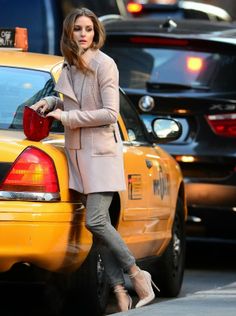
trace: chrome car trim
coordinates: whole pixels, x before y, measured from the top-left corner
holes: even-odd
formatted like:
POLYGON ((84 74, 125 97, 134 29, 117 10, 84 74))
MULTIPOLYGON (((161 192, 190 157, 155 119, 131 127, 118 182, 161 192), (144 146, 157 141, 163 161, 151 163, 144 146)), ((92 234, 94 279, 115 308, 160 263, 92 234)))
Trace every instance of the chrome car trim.
POLYGON ((60 199, 60 193, 49 193, 29 192, 20 192, 4 191, 0 191, 0 200, 10 200, 37 201, 43 201, 48 202, 59 201, 60 199))

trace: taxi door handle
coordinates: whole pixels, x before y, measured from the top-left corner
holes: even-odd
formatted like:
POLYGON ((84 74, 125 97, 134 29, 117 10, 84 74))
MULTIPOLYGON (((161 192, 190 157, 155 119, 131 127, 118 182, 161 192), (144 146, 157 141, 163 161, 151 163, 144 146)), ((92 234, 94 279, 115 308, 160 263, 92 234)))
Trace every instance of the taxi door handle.
POLYGON ((146 161, 145 159, 146 165, 149 169, 152 168, 153 164, 151 160, 146 159, 146 161))

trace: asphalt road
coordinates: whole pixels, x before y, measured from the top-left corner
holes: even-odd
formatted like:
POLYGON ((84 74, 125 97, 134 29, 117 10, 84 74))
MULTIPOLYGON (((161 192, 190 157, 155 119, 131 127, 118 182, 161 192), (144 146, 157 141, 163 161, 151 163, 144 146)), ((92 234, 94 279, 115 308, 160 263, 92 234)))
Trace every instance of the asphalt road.
MULTIPOLYGON (((187 255, 186 270, 182 290, 178 298, 170 299, 156 298, 154 302, 148 306, 137 309, 133 309, 128 312, 122 313, 115 313, 115 310, 112 311, 112 306, 108 307, 108 314, 119 315, 152 316, 156 315, 161 316, 236 316, 236 310, 236 242, 225 243, 221 241, 216 241, 212 242, 188 242, 187 251, 187 255)), ((133 295, 134 302, 138 299, 133 295)))

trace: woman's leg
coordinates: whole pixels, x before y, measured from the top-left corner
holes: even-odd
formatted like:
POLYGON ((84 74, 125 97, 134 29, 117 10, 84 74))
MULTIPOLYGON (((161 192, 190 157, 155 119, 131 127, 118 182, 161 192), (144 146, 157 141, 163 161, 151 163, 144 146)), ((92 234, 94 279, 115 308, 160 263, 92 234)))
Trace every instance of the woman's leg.
POLYGON ((105 266, 105 270, 109 278, 111 285, 114 289, 118 300, 118 304, 121 310, 127 310, 125 309, 130 308, 130 298, 125 294, 126 292, 123 286, 124 282, 122 270, 128 271, 135 290, 138 295, 140 300, 136 306, 137 307, 145 305, 151 301, 155 296, 152 287, 152 283, 151 276, 148 272, 140 270, 135 263, 135 259, 132 255, 119 234, 111 224, 109 214, 109 209, 113 196, 113 192, 104 192, 102 193, 92 193, 87 196, 86 209, 86 226, 92 233, 97 244, 105 266), (126 308, 122 309, 124 305, 126 308))
POLYGON ((118 233, 111 224, 109 213, 109 208, 113 198, 114 193, 110 192, 89 194, 87 197, 86 206, 86 226, 93 234, 93 241, 94 245, 98 250, 102 258, 106 274, 117 298, 119 311, 126 311, 132 307, 132 300, 128 294, 124 286, 125 283, 123 273, 123 267, 125 268, 136 261, 131 254, 118 233), (118 254, 117 256, 116 250, 118 250, 118 254))
MULTIPOLYGON (((119 267, 124 270, 129 270, 130 267, 135 264, 135 259, 122 239, 120 235, 110 222, 109 217, 109 208, 113 198, 113 192, 104 192, 100 193, 94 193, 88 194, 87 198, 86 209, 86 226, 91 233, 102 242, 115 257, 117 262, 119 263, 119 267)), ((110 269, 114 268, 111 265, 110 269)))
MULTIPOLYGON (((101 256, 105 269, 106 274, 108 277, 111 287, 115 287, 118 284, 124 285, 125 281, 124 280, 123 271, 117 258, 104 242, 97 234, 93 234, 93 244, 99 252, 101 256)), ((97 213, 96 208, 99 207, 99 203, 100 197, 96 204, 96 198, 94 195, 94 202, 87 205, 87 196, 83 194, 80 194, 80 198, 82 202, 87 208, 86 213, 86 226, 88 221, 91 222, 92 220, 95 225, 93 220, 87 218, 95 217, 90 214, 97 213), (96 210, 93 213, 93 208, 96 210), (97 206, 93 207, 94 204, 97 206)), ((111 203, 113 197, 113 193, 107 194, 106 201, 106 208, 104 207, 105 218, 108 223, 111 223, 109 213, 109 207, 111 203)))
POLYGON ((113 254, 104 243, 98 238, 94 237, 93 239, 93 243, 96 248, 97 248, 99 253, 100 253, 104 266, 106 275, 107 275, 111 288, 112 288, 117 299, 118 310, 121 311, 126 311, 131 308, 132 304, 132 300, 130 296, 128 294, 126 289, 125 288, 125 282, 124 278, 123 271, 121 268, 119 263, 116 258, 113 254))

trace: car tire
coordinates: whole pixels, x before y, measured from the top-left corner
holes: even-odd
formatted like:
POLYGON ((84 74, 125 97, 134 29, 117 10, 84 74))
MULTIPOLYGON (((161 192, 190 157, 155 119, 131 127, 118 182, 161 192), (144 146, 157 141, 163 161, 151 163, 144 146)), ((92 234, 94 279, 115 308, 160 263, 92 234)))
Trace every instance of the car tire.
POLYGON ((73 311, 78 310, 82 314, 97 316, 105 315, 104 314, 107 305, 109 296, 110 288, 107 277, 106 277, 103 264, 100 256, 96 249, 93 246, 88 256, 82 266, 74 273, 70 276, 69 287, 69 291, 67 303, 65 306, 65 311, 67 316, 69 310, 73 311))
POLYGON ((185 262, 186 244, 185 225, 183 204, 182 200, 178 197, 175 216, 172 229, 172 237, 166 250, 158 262, 156 273, 154 273, 153 278, 154 281, 158 286, 160 288, 161 296, 170 297, 176 297, 179 293, 181 289, 183 279, 185 262))

